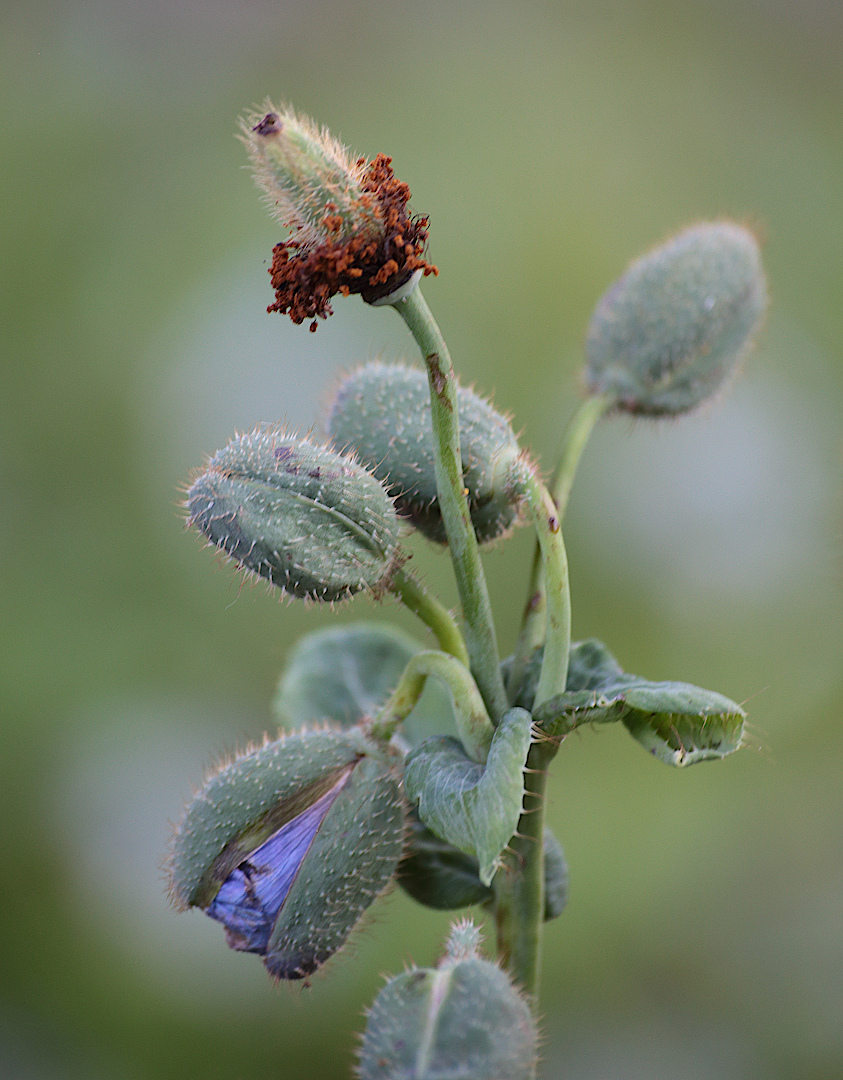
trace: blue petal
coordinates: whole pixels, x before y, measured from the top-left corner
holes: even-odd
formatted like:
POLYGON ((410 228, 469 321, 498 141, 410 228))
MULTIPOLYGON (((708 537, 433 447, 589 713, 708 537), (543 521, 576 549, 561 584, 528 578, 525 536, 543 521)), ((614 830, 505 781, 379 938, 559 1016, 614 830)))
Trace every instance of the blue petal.
POLYGON ((349 776, 347 771, 333 787, 299 815, 286 823, 246 857, 224 882, 206 910, 207 915, 225 925, 227 942, 232 949, 264 955, 276 920, 299 869, 322 822, 349 776))

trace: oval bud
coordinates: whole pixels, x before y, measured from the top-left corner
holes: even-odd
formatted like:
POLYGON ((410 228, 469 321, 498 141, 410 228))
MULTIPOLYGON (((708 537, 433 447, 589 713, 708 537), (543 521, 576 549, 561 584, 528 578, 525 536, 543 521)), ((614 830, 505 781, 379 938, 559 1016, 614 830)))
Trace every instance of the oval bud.
POLYGON ((592 316, 587 335, 585 380, 590 392, 611 397, 618 409, 649 416, 675 415, 690 410, 714 394, 734 370, 761 321, 768 300, 758 242, 749 230, 730 221, 696 224, 636 261, 599 301, 592 316))
MULTIPOLYGON (((400 365, 369 364, 347 377, 340 386, 328 419, 328 432, 335 446, 353 449, 358 459, 385 483, 399 511, 426 537, 442 544, 447 540, 438 503, 428 380, 424 371, 400 365)), ((458 397, 462 467, 472 521, 479 543, 496 539, 516 522, 519 500, 508 485, 509 468, 521 452, 509 421, 474 392, 459 386, 458 397)))
POLYGON ((211 458, 205 470, 195 479, 187 493, 188 520, 245 569, 259 575, 292 596, 325 601, 340 600, 365 588, 377 593, 389 577, 398 557, 398 522, 393 503, 378 480, 350 458, 277 429, 259 429, 236 438, 211 458))
POLYGON ((169 863, 171 895, 178 908, 199 907, 224 926, 230 948, 261 955, 270 974, 280 979, 306 978, 341 946, 359 918, 391 880, 401 853, 404 825, 399 782, 389 759, 356 729, 300 731, 243 753, 211 775, 188 807, 174 837, 169 863))
POLYGON ((534 1075, 537 1047, 537 1030, 529 1008, 500 967, 478 956, 478 933, 469 921, 454 926, 446 955, 435 969, 412 969, 389 980, 370 1009, 359 1057, 360 1080, 395 1080, 399 1077, 429 1080, 456 1076, 463 1080, 528 1080, 534 1075))

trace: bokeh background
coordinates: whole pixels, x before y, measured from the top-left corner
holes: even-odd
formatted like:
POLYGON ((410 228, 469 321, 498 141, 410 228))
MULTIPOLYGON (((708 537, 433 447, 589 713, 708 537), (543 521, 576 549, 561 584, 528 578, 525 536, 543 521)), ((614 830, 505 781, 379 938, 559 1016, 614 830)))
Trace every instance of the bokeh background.
MULTIPOLYGON (((265 264, 279 234, 259 202, 234 133, 239 112, 268 95, 292 101, 366 155, 386 150, 432 223, 431 255, 442 273, 425 287, 462 375, 514 413, 525 444, 550 467, 575 400, 584 331, 593 303, 635 254, 700 216, 732 215, 762 229, 773 304, 763 336, 726 397, 681 424, 603 423, 587 449, 567 519, 576 637, 601 636, 630 671, 708 685, 748 704, 752 745, 727 762, 675 771, 651 759, 621 730, 587 731, 567 743, 556 762, 549 814, 571 862, 570 908, 545 933, 544 1077, 680 1080, 837 1080, 843 1073, 843 816, 841 812, 843 607, 843 8, 832 0, 707 0, 688 6, 657 0, 491 3, 167 0, 23 0, 0 9, 0 449, 2 745, 0 752, 0 1075, 23 1080, 146 1080, 347 1076, 364 1005, 387 972, 435 959, 448 921, 395 893, 377 906, 365 929, 307 990, 272 987, 257 959, 228 952, 216 923, 168 909, 160 869, 173 819, 213 758, 272 727, 270 701, 280 668, 297 635, 341 619, 384 618, 425 636, 398 606, 357 601, 333 612, 286 605, 222 567, 180 523, 178 486, 237 429, 282 418, 304 430, 317 421, 339 372, 364 359, 415 355, 398 317, 349 298, 315 334, 263 311, 270 298, 265 264)), ((525 532, 486 557, 503 649, 514 643, 532 540, 525 532)), ((448 562, 416 544, 414 566, 453 603, 448 562)))

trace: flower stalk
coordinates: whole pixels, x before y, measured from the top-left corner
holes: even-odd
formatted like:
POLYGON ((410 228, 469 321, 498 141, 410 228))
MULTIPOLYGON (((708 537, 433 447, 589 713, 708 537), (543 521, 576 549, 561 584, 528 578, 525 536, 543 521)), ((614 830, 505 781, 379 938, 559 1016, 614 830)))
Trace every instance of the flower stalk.
MULTIPOLYGON (((612 404, 611 398, 601 395, 591 395, 581 403, 569 421, 563 441, 563 448, 548 488, 555 507, 555 515, 560 527, 562 523, 578 465, 585 446, 598 421, 612 404)), ((528 592, 522 623, 507 681, 507 692, 510 701, 514 701, 522 681, 527 662, 532 652, 541 642, 546 632, 548 587, 543 574, 541 541, 537 539, 532 562, 528 592)))

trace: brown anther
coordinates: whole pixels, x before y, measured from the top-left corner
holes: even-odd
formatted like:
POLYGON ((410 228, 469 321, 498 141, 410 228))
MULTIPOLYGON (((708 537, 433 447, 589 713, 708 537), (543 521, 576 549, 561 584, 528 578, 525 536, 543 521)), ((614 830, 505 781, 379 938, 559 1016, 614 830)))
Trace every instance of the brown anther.
POLYGON ((337 213, 334 203, 326 204, 322 226, 329 236, 322 242, 308 247, 293 239, 275 245, 270 273, 277 299, 267 310, 288 314, 296 324, 314 318, 311 330, 316 328, 316 320, 331 315, 330 297, 336 294, 358 293, 368 302, 389 294, 407 281, 416 270, 422 270, 425 275, 438 274, 438 269, 423 258, 428 235, 428 218, 422 217, 410 218, 407 206, 410 196, 409 186, 394 177, 389 156, 379 154, 367 167, 362 184, 364 191, 359 203, 369 209, 375 208, 383 226, 379 232, 342 236, 347 224, 337 213))

